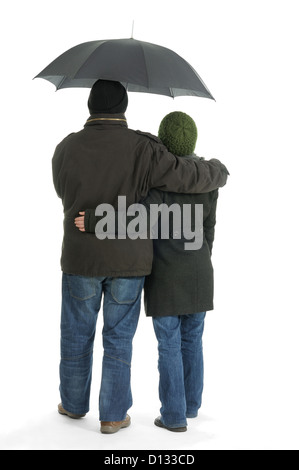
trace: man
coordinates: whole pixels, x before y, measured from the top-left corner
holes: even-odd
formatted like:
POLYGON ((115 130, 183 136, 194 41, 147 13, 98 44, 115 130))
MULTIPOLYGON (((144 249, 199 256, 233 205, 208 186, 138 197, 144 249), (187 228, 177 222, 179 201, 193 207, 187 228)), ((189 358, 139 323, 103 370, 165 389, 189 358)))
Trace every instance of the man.
POLYGON ((98 80, 92 88, 88 103, 90 117, 81 131, 68 136, 57 146, 53 159, 53 180, 58 195, 62 200, 64 211, 64 235, 61 262, 63 274, 61 330, 60 397, 59 413, 75 418, 83 417, 88 412, 92 370, 93 347, 98 313, 101 307, 101 299, 104 292, 103 361, 99 406, 102 433, 114 433, 131 424, 127 411, 132 405, 132 396, 130 382, 130 369, 132 353, 132 342, 139 320, 141 295, 145 276, 151 272, 153 251, 151 239, 138 239, 124 238, 99 240, 92 234, 82 235, 74 226, 74 219, 81 209, 104 203, 116 206, 120 195, 125 196, 128 207, 144 198, 151 188, 181 193, 193 193, 208 192, 226 184, 228 171, 218 160, 204 161, 175 157, 153 136, 128 129, 125 114, 128 102, 127 92, 119 82, 98 80))
MULTIPOLYGON (((145 314, 152 319, 158 343, 159 357, 158 365, 160 374, 159 393, 161 404, 161 415, 155 421, 156 425, 173 432, 187 432, 187 419, 196 417, 201 406, 204 382, 203 336, 206 312, 214 309, 214 271, 211 257, 215 233, 217 201, 219 193, 218 189, 208 193, 198 194, 185 194, 171 193, 153 189, 142 203, 148 208, 149 222, 156 206, 162 208, 154 233, 157 235, 153 240, 154 255, 151 274, 145 278, 144 291, 145 314), (171 229, 166 237, 168 207, 173 209, 171 229)), ((161 140, 173 154, 199 159, 194 153, 198 134, 196 124, 190 116, 181 112, 173 112, 164 117, 160 125, 158 135, 161 140)), ((98 224, 102 217, 96 216, 94 209, 86 209, 74 220, 79 231, 99 234, 98 224)))

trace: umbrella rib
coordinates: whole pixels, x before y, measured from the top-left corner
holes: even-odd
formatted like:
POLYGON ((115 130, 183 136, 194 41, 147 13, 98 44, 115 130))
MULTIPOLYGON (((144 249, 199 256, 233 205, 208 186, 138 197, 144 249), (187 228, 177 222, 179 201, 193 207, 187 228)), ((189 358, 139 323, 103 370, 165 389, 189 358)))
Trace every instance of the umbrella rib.
POLYGON ((59 83, 56 88, 56 90, 59 90, 60 89, 62 84, 63 84, 67 77, 68 76, 63 76, 63 77, 59 83))
POLYGON ((75 78, 76 76, 84 66, 85 65, 87 61, 89 61, 91 57, 95 54, 98 48, 102 45, 108 41, 106 40, 102 40, 104 41, 91 41, 94 43, 95 47, 94 49, 88 56, 84 61, 85 62, 81 63, 79 67, 76 71, 73 77, 71 78, 75 78))
POLYGON ((138 43, 142 51, 143 56, 145 64, 146 65, 145 68, 146 73, 147 77, 147 86, 148 90, 150 88, 149 83, 150 79, 149 81, 149 76, 148 72, 147 67, 146 59, 144 50, 141 44, 139 43, 138 43))

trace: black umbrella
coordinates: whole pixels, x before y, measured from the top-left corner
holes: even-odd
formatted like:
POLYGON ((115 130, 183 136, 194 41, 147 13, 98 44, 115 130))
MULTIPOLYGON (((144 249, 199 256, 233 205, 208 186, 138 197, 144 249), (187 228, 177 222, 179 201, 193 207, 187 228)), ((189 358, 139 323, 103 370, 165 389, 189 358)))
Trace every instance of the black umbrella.
POLYGON ((85 42, 70 49, 57 58, 35 77, 46 79, 55 85, 57 89, 75 87, 85 87, 90 88, 99 79, 113 80, 121 82, 128 91, 159 94, 173 97, 186 95, 203 97, 214 99, 198 74, 183 58, 171 50, 161 46, 132 39, 117 39, 85 42))

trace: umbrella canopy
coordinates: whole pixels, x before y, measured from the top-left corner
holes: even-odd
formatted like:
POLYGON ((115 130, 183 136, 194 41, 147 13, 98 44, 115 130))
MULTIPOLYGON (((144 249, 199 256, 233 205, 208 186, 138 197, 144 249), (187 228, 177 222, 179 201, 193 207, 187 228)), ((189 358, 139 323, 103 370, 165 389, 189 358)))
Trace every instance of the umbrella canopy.
POLYGON ((119 39, 92 41, 80 44, 65 52, 51 63, 34 78, 43 78, 54 84, 57 89, 76 87, 85 87, 90 88, 99 79, 113 80, 121 82, 128 91, 159 94, 172 97, 181 96, 198 96, 215 100, 200 77, 188 62, 171 50, 164 47, 130 38, 131 39, 119 39))

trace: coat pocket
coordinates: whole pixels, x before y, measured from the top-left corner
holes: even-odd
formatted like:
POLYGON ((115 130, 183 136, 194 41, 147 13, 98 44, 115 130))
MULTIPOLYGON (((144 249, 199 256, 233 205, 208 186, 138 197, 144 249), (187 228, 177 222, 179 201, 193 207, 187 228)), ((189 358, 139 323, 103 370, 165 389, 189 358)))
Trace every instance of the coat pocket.
POLYGON ((135 302, 142 290, 144 282, 144 277, 132 277, 130 278, 117 278, 113 279, 111 289, 111 293, 113 298, 117 303, 122 304, 132 304, 135 302))

